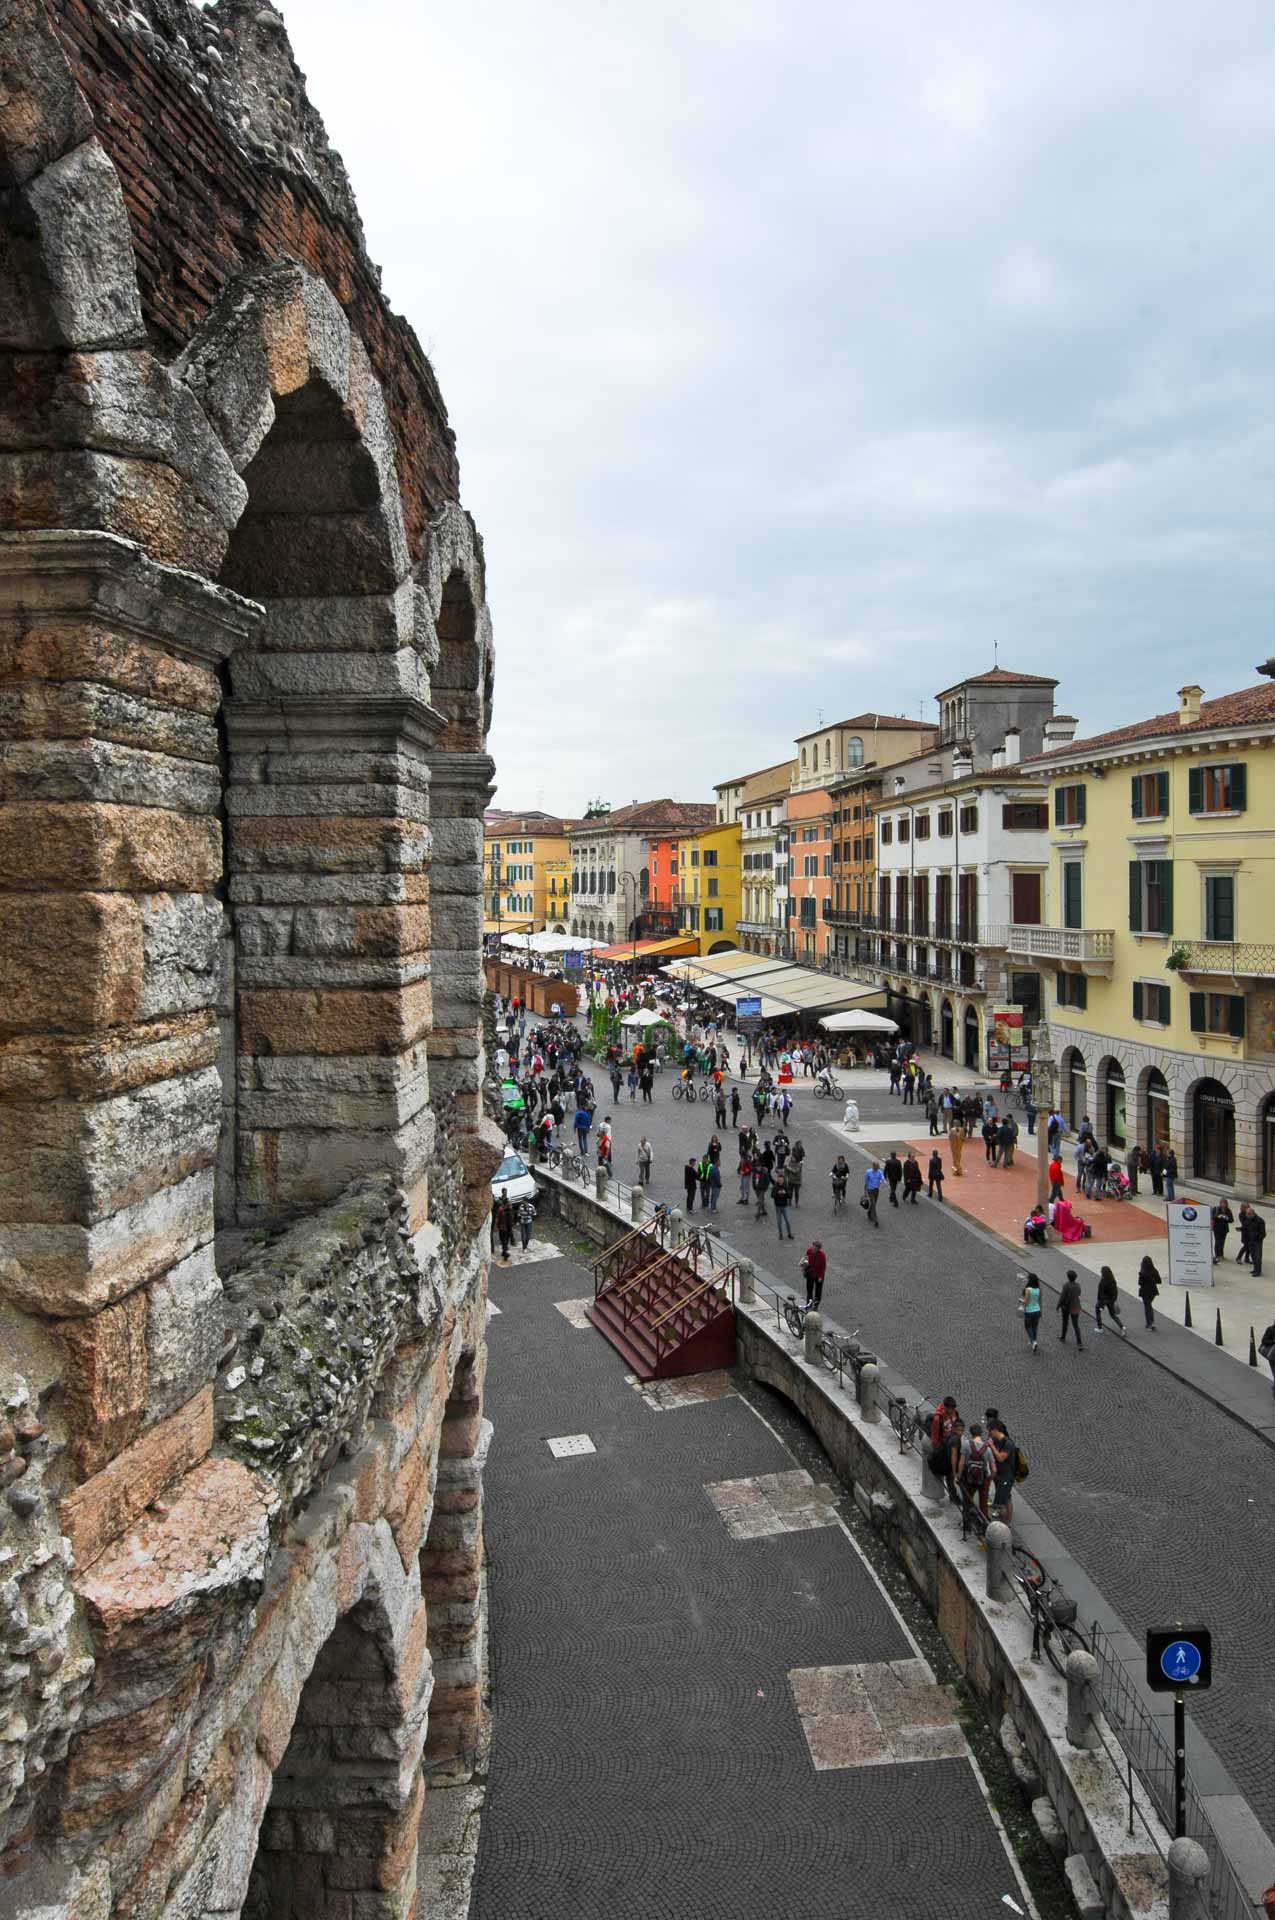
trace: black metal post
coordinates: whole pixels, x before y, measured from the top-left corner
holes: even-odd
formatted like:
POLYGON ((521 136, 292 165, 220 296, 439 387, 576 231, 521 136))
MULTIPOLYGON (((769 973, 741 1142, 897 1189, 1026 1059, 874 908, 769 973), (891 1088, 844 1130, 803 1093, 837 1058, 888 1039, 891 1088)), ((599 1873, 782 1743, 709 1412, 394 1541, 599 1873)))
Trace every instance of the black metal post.
POLYGON ((1174 1697, 1174 1772, 1175 1838, 1186 1837, 1186 1806, 1185 1697, 1179 1690, 1174 1697))

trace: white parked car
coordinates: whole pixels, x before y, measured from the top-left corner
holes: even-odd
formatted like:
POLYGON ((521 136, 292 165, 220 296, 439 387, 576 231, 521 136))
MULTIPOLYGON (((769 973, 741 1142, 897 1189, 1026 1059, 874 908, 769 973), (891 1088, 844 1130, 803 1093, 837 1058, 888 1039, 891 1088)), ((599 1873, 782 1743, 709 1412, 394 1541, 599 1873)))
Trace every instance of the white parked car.
POLYGON ((505 1155, 490 1183, 493 1205, 500 1200, 502 1191, 507 1189, 509 1200, 515 1205, 527 1197, 538 1204, 539 1189, 524 1159, 519 1153, 511 1151, 505 1155))

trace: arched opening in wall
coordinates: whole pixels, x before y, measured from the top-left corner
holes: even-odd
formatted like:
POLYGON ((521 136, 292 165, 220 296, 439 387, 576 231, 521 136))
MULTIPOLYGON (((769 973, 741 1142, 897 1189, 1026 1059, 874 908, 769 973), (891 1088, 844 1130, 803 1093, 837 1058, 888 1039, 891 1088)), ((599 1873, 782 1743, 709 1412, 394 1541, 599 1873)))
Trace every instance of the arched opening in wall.
POLYGON ((968 1069, 977 1070, 979 1065, 979 1022, 977 1013, 973 1007, 967 1007, 964 1018, 964 1064, 968 1069))
POLYGON ((426 1606, 427 1642, 433 1670, 433 1688, 424 1757, 425 1776, 431 1788, 456 1784, 472 1777, 482 1738, 482 1471, 490 1428, 481 1417, 482 1378, 476 1355, 470 1353, 459 1360, 441 1427, 431 1524, 419 1557, 420 1580, 426 1606))
POLYGON ((447 726, 437 744, 441 750, 451 752, 480 752, 483 747, 483 712, 482 665, 479 655, 477 612, 468 579, 458 567, 450 573, 443 587, 440 610, 435 622, 439 653, 431 678, 431 703, 444 717, 447 726))
POLYGON ((1086 1067, 1084 1057, 1078 1048, 1070 1046, 1064 1050, 1061 1061, 1061 1080, 1065 1105, 1065 1118, 1068 1125, 1074 1132, 1087 1112, 1087 1090, 1086 1067))
POLYGON ((365 1602, 337 1621, 302 1689, 288 1745, 276 1769, 242 1908, 243 1920, 291 1920, 301 1907, 314 1914, 359 1911, 363 1902, 386 1920, 408 1920, 416 1901, 416 1856, 423 1790, 420 1759, 431 1684, 430 1662, 418 1634, 406 1632, 401 1664, 379 1603, 365 1602))
POLYGON ((1124 1070, 1118 1060, 1107 1055, 1100 1061, 1098 1069, 1098 1108, 1104 1143, 1110 1148, 1124 1148, 1128 1145, 1126 1109, 1126 1086, 1124 1070))
POLYGON ((1270 1094, 1263 1100, 1259 1109, 1260 1163, 1261 1191, 1266 1194, 1275 1194, 1275 1094, 1270 1094))
POLYGON ((1224 1185, 1233 1185, 1235 1174, 1235 1115, 1233 1098, 1228 1088, 1215 1079, 1207 1078, 1195 1083, 1187 1096, 1192 1112, 1191 1136, 1193 1149, 1193 1173, 1196 1178, 1224 1185))
POLYGON ((328 1078, 311 1087, 281 1064, 284 1056, 316 1057, 341 1051, 326 1034, 298 1031, 281 989, 317 991, 334 962, 348 971, 360 963, 347 949, 345 892, 325 870, 324 854, 341 836, 316 834, 316 816, 366 815, 366 785, 350 767, 365 742, 328 718, 304 672, 288 656, 326 655, 326 668, 314 682, 338 701, 345 658, 333 636, 366 618, 372 631, 405 563, 395 533, 397 503, 354 417, 327 379, 316 375, 294 392, 261 396, 273 406, 273 422, 241 473, 248 500, 230 539, 218 583, 266 606, 253 647, 230 658, 220 719, 223 751, 222 993, 219 1006, 222 1131, 214 1181, 218 1228, 245 1227, 329 1198, 359 1172, 397 1164, 404 1098, 387 1099, 384 1118, 361 1129, 344 1124, 328 1078), (306 907, 298 908, 297 873, 304 875, 306 907), (345 786, 351 794, 347 807, 335 796, 345 786))
POLYGON ((1145 1082, 1145 1121, 1144 1138, 1146 1150, 1157 1149, 1162 1153, 1168 1152, 1171 1140, 1170 1123, 1170 1100, 1168 1082, 1160 1069, 1152 1068, 1147 1071, 1145 1082))

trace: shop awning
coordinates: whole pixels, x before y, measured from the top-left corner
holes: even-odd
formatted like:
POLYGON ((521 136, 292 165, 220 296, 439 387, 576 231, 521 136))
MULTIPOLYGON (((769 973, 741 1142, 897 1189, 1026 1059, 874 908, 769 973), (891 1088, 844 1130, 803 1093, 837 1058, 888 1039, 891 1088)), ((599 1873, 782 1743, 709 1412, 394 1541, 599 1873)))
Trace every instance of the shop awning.
POLYGON ((693 936, 624 942, 601 948, 595 949, 595 958, 618 961, 692 954, 697 950, 698 940, 693 936))
POLYGON ((692 975, 691 985, 717 999, 732 1003, 741 996, 762 996, 761 1018, 765 1019, 848 1008, 885 1008, 887 1001, 885 989, 873 984, 847 980, 813 969, 798 967, 789 962, 762 959, 760 965, 763 971, 734 975, 726 979, 692 975))
POLYGON ((533 921, 530 917, 518 919, 504 917, 499 920, 492 918, 485 918, 483 924, 483 935, 500 935, 504 938, 527 933, 533 927, 533 921))

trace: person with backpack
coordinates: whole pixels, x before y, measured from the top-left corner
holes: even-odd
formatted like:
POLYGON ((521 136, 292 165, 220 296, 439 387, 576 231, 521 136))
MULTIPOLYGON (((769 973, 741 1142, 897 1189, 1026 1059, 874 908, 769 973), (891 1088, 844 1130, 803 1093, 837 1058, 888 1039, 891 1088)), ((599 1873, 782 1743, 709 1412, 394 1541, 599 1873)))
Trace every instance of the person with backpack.
POLYGON ((1077 1272, 1069 1268, 1059 1296, 1058 1305, 1062 1326, 1060 1341, 1065 1343, 1069 1329, 1073 1332, 1077 1349, 1083 1350, 1080 1329, 1081 1290, 1077 1272))
POLYGON ((1042 1300, 1039 1280, 1035 1274, 1027 1273, 1021 1299, 1021 1310, 1023 1314, 1025 1330, 1033 1352, 1038 1351, 1038 1339, 1042 1308, 1042 1300))
POLYGON ((1153 1260, 1149 1254, 1142 1257, 1137 1284, 1137 1290, 1143 1303, 1146 1329, 1155 1331, 1156 1327, 1153 1303, 1160 1290, 1160 1276, 1153 1260))
POLYGON ((976 1505, 983 1518, 988 1519, 988 1505, 993 1475, 993 1456, 981 1423, 976 1422, 970 1426, 968 1435, 961 1447, 959 1458, 959 1485, 962 1501, 970 1507, 976 1505))
POLYGON ((1106 1311, 1124 1338, 1126 1333, 1120 1310, 1117 1284, 1112 1268, 1108 1265, 1103 1265, 1100 1270, 1095 1306, 1095 1334, 1103 1333, 1102 1314, 1106 1311))

